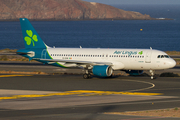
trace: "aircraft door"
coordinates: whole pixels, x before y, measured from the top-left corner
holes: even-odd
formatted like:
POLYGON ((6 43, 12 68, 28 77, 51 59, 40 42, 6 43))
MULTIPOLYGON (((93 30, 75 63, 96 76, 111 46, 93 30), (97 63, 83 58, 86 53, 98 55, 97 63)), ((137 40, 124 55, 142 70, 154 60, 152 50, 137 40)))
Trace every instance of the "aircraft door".
POLYGON ((46 54, 47 52, 45 48, 42 52, 41 57, 42 59, 46 59, 46 54))
POLYGON ((151 63, 151 56, 152 52, 150 51, 149 51, 146 53, 145 60, 146 63, 151 63))

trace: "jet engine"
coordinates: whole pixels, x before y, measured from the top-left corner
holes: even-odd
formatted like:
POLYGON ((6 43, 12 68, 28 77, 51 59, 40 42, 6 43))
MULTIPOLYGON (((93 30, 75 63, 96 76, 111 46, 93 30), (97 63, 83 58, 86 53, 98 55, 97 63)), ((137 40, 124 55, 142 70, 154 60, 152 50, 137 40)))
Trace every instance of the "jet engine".
POLYGON ((96 65, 95 67, 94 65, 92 71, 94 75, 101 77, 108 77, 112 75, 113 71, 112 67, 107 65, 96 65))

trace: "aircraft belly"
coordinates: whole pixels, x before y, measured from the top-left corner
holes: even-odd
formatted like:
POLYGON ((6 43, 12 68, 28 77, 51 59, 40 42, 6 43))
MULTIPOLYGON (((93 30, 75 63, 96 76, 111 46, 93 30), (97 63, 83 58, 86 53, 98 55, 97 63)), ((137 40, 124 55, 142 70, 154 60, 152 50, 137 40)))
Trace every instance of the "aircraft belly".
POLYGON ((126 64, 125 69, 132 70, 141 70, 146 69, 145 62, 141 60, 133 59, 132 59, 128 62, 126 62, 126 64))

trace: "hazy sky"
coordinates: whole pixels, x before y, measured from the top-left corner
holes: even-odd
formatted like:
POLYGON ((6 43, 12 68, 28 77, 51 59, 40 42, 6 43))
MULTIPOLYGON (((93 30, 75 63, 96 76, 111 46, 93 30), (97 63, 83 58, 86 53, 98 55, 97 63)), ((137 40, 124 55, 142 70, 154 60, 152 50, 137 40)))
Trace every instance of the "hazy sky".
POLYGON ((95 2, 107 4, 180 4, 180 0, 83 0, 86 1, 91 2, 95 2))

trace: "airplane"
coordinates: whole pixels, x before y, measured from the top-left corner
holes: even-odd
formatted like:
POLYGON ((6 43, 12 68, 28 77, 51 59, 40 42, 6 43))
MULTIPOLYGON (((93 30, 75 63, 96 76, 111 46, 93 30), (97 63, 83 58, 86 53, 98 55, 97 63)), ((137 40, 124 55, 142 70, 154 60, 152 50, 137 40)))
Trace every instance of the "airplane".
POLYGON ((144 70, 149 70, 151 77, 149 78, 154 79, 154 74, 155 70, 160 70, 172 68, 176 65, 176 62, 171 58, 164 52, 159 50, 151 49, 153 48, 147 49, 127 49, 111 48, 113 49, 105 48, 81 48, 83 47, 77 48, 56 48, 47 46, 40 37, 27 18, 20 18, 21 27, 25 46, 25 49, 21 49, 17 51, 17 55, 18 54, 30 59, 28 60, 35 60, 43 63, 46 64, 57 66, 65 68, 80 68, 84 69, 83 78, 85 79, 92 78, 92 74, 99 77, 111 77, 113 73, 113 71, 118 70, 124 71, 129 74, 132 75, 138 75, 142 74, 144 70))

